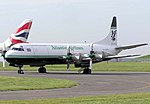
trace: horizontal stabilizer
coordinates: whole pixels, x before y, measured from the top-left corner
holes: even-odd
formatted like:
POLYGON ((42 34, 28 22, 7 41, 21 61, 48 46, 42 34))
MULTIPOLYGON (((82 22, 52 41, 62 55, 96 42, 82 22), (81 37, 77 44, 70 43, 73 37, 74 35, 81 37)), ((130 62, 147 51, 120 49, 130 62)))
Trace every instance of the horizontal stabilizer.
POLYGON ((143 44, 139 44, 126 46, 123 46, 115 48, 115 49, 119 50, 123 50, 130 49, 142 46, 147 45, 149 44, 145 43, 143 44))
POLYGON ((141 56, 136 54, 131 54, 129 55, 121 55, 109 56, 105 58, 108 59, 114 59, 121 58, 130 57, 141 56))

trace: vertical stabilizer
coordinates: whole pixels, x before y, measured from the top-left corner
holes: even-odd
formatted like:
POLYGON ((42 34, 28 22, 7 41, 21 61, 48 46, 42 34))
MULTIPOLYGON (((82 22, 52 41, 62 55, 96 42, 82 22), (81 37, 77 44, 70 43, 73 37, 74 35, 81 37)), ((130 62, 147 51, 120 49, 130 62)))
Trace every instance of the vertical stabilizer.
POLYGON ((95 44, 99 44, 110 45, 117 45, 117 20, 115 16, 114 16, 112 21, 110 31, 107 37, 100 41, 96 42, 95 43, 95 44))
POLYGON ((33 21, 29 19, 25 19, 19 26, 13 34, 12 33, 10 37, 8 37, 8 38, 4 43, 6 48, 9 48, 11 45, 19 43, 27 42, 28 36, 31 28, 32 22, 33 21))
POLYGON ((30 30, 32 24, 32 20, 28 19, 25 19, 16 30, 15 33, 11 34, 10 39, 12 43, 13 44, 25 42, 27 41, 30 30))

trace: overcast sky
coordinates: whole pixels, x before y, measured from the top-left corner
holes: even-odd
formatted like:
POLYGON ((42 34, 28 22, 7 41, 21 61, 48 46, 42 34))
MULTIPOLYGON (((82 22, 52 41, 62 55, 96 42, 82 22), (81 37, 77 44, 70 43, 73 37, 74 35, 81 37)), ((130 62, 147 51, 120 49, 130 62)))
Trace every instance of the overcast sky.
MULTIPOLYGON (((91 43, 103 39, 108 34, 110 26, 111 21, 113 16, 117 16, 118 22, 118 45, 126 45, 140 43, 145 43, 145 42, 150 44, 150 0, 0 0, 0 42, 3 42, 10 34, 14 32, 17 26, 26 18, 33 19, 33 23, 28 42, 51 42, 80 43, 84 43, 85 39, 89 43, 91 43)), ((128 54, 132 53, 141 54, 150 54, 150 46, 147 46, 139 48, 125 51, 120 54, 128 54)))

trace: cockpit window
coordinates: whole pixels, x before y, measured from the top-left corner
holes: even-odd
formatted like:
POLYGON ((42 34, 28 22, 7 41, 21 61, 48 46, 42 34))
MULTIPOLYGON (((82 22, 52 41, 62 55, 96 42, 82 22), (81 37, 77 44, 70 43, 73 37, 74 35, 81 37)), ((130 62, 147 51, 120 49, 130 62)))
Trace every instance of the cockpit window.
POLYGON ((18 48, 13 47, 12 50, 20 51, 24 51, 24 49, 22 47, 18 48))

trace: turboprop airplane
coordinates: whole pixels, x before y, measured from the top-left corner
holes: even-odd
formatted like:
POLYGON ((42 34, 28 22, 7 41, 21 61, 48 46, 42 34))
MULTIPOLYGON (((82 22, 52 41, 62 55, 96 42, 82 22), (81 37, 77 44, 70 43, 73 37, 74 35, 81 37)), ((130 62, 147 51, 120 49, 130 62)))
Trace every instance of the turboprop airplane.
POLYGON ((46 68, 43 66, 50 64, 67 64, 67 68, 69 71, 70 67, 70 64, 74 64, 76 68, 77 67, 81 67, 82 70, 84 74, 91 74, 92 67, 92 63, 95 63, 105 61, 112 59, 137 56, 138 55, 116 55, 119 53, 123 50, 134 48, 141 46, 148 45, 146 44, 140 44, 124 46, 118 46, 117 43, 117 22, 116 17, 113 17, 112 23, 111 26, 110 31, 107 37, 100 41, 95 42, 90 44, 74 44, 54 43, 20 43, 12 46, 11 49, 8 50, 5 55, 5 59, 10 63, 10 66, 15 66, 19 67, 18 73, 20 74, 24 74, 23 70, 22 69, 23 65, 37 66, 41 68, 38 69, 39 73, 46 73, 46 68))
POLYGON ((5 53, 12 45, 19 43, 22 43, 27 42, 28 37, 30 29, 32 24, 32 20, 28 19, 25 19, 19 26, 14 33, 10 35, 7 39, 7 40, 2 43, 0 43, 0 53, 3 57, 5 53))

